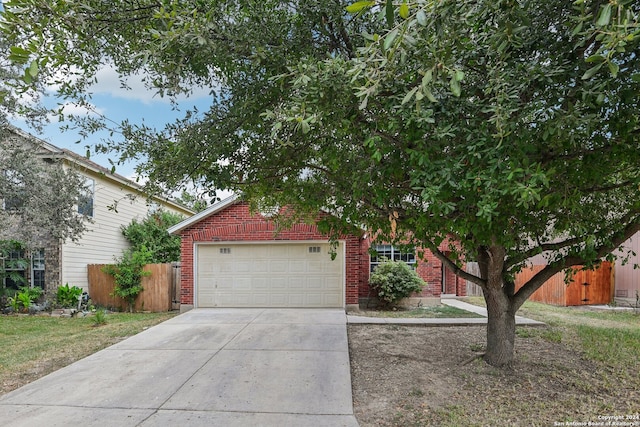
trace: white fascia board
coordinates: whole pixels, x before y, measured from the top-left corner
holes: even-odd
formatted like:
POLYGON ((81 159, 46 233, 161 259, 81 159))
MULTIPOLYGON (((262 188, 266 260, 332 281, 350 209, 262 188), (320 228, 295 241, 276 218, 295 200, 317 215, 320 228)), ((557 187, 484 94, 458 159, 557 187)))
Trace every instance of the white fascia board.
POLYGON ((216 213, 235 203, 239 200, 239 195, 233 195, 192 216, 173 226, 168 228, 168 234, 179 234, 183 230, 207 217, 216 213))

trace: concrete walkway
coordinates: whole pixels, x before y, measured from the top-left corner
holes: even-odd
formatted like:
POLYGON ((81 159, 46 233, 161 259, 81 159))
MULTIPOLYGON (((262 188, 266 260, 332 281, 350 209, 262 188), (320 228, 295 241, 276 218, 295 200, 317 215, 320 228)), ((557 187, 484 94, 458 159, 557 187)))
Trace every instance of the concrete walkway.
POLYGON ((346 329, 346 316, 343 310, 196 309, 176 317, 31 383, 0 398, 0 419, 11 426, 160 426, 175 425, 204 426, 358 426, 353 413, 349 359, 346 329))
MULTIPOLYGON (((486 308, 474 305, 452 298, 442 298, 440 303, 484 316, 483 318, 393 318, 369 317, 359 316, 355 314, 346 315, 348 324, 398 324, 413 325, 436 326, 459 326, 486 325, 487 321, 487 312, 486 308)), ((544 326, 545 324, 541 322, 519 316, 516 316, 516 325, 525 326, 544 326)))

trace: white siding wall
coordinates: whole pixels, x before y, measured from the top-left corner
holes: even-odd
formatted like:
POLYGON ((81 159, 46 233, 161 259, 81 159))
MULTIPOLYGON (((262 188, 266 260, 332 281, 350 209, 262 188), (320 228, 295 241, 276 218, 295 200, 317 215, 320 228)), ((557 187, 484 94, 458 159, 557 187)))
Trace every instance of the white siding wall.
MULTIPOLYGON (((147 216, 149 210, 146 198, 140 195, 133 200, 129 200, 128 194, 136 194, 134 190, 125 187, 120 183, 108 179, 104 176, 96 174, 82 173, 86 176, 95 180, 94 207, 93 223, 88 224, 89 230, 83 234, 78 242, 67 241, 62 246, 61 284, 67 283, 71 286, 78 286, 88 291, 87 264, 113 263, 115 257, 119 257, 124 249, 128 248, 128 243, 122 234, 121 227, 127 225, 134 219, 140 220, 147 216), (117 211, 109 210, 108 206, 113 205, 117 200, 117 211)), ((163 206, 163 209, 185 215, 168 206, 163 206)))

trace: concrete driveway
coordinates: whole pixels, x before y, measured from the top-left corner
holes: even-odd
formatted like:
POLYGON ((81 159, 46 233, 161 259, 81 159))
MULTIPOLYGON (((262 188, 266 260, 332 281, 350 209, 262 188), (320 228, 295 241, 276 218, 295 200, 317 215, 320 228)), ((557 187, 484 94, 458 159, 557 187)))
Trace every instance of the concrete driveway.
POLYGON ((14 426, 66 426, 70 425, 109 426, 155 426, 178 425, 205 426, 358 426, 353 413, 345 310, 305 309, 196 309, 178 316, 3 396, 0 400, 0 420, 14 426))

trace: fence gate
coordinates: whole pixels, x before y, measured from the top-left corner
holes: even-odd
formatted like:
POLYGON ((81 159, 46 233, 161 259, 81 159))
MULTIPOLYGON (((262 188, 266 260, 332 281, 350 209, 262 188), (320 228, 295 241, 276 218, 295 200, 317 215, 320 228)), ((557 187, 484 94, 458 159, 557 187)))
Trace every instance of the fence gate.
POLYGON ((171 294, 172 298, 171 300, 172 306, 172 310, 180 310, 180 299, 181 295, 180 291, 181 287, 181 263, 172 263, 172 271, 171 294))

